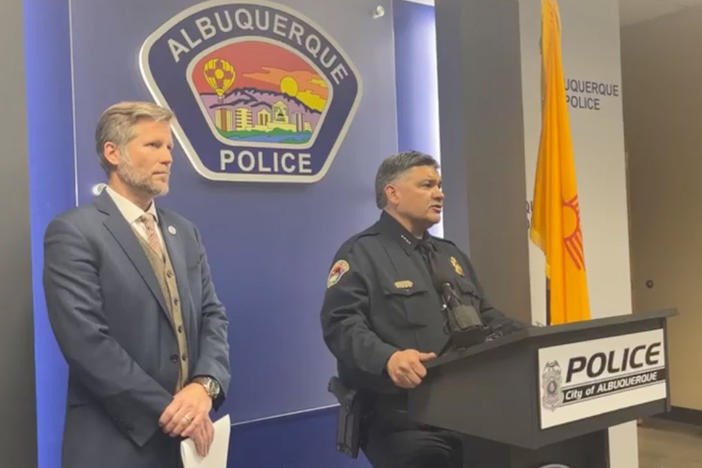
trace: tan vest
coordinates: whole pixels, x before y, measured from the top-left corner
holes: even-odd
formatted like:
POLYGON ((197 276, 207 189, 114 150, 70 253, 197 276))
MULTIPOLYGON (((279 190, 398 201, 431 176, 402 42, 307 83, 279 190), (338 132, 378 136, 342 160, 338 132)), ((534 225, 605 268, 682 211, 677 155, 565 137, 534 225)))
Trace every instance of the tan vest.
POLYGON ((154 272, 160 288, 169 309, 170 322, 177 340, 179 361, 179 376, 175 391, 180 390, 188 380, 188 358, 187 343, 183 323, 180 300, 175 276, 173 268, 167 251, 163 245, 164 260, 150 247, 149 242, 135 231, 135 234, 145 253, 154 272))

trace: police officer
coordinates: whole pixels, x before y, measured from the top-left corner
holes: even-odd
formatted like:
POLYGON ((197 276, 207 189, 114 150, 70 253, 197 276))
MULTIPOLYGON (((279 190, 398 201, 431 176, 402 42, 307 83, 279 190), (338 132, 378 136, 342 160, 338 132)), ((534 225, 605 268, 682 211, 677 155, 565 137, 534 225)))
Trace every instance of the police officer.
POLYGON ((345 242, 337 252, 329 274, 321 315, 322 328, 326 344, 337 359, 340 379, 348 387, 358 390, 365 397, 361 447, 375 468, 462 467, 462 448, 461 435, 411 422, 407 416, 407 390, 418 386, 427 373, 424 363, 436 357, 448 340, 440 295, 434 284, 438 269, 450 279, 462 301, 480 312, 482 319, 492 332, 504 334, 522 326, 506 317, 487 302, 467 256, 451 242, 428 234, 426 229, 439 222, 444 198, 437 162, 430 156, 414 151, 391 155, 380 164, 375 181, 376 203, 382 212, 378 222, 345 242))

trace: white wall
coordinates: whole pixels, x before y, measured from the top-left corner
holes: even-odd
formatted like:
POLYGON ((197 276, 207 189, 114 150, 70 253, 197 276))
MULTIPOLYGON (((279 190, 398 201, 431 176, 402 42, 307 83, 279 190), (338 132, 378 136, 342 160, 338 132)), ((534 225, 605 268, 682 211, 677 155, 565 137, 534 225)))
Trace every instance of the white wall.
MULTIPOLYGON (((610 0, 559 0, 561 16, 564 78, 605 83, 612 92, 617 86, 618 96, 598 96, 594 93, 577 93, 575 97, 580 106, 599 107, 599 110, 568 107, 580 206, 591 316, 595 318, 632 313, 626 180, 621 93, 620 36, 618 2, 610 0)), ((520 17, 526 182, 526 200, 532 199, 541 120, 540 0, 520 0, 520 17)), ((635 424, 629 423, 610 430, 611 468, 637 468, 637 445, 635 424)), ((545 323, 545 283, 543 254, 530 242, 529 253, 532 317, 534 321, 545 323)))
MULTIPOLYGON (((541 118, 540 0, 445 0, 437 2, 437 20, 442 157, 447 191, 446 234, 461 245, 469 239, 469 251, 488 296, 507 313, 545 323, 545 287, 543 254, 528 243, 526 203, 532 196, 541 118)), ((618 2, 610 0, 559 0, 562 17, 565 77, 579 80, 596 81, 617 87, 617 96, 596 96, 580 92, 574 97, 595 104, 598 109, 572 109, 570 115, 581 210, 591 312, 593 318, 631 313, 628 222, 621 93, 620 38, 618 2)), ((638 467, 636 428, 632 422, 610 429, 610 468, 634 468, 638 467)))
POLYGON ((638 312, 676 306, 680 314, 669 321, 669 345, 671 400, 674 406, 702 411, 702 394, 699 389, 699 370, 702 363, 702 348, 699 344, 702 327, 702 289, 700 285, 700 247, 702 243, 702 185, 699 181, 702 170, 702 122, 700 118, 702 106, 702 67, 698 44, 702 43, 702 8, 698 7, 650 21, 622 28, 622 69, 627 91, 624 101, 625 133, 630 166, 629 178, 631 190, 632 268, 634 302, 638 312), (653 282, 651 289, 645 285, 648 279, 653 282))
MULTIPOLYGON (((569 114, 582 223, 591 314, 593 318, 631 313, 626 180, 622 114, 618 11, 617 3, 610 0, 592 0, 588 2, 573 0, 560 0, 564 76, 568 78, 601 82, 618 86, 619 97, 600 97, 600 110, 575 109, 569 105, 569 114)), ((526 194, 527 200, 532 200, 535 169, 540 131, 541 106, 540 101, 540 0, 521 0, 520 5, 520 25, 522 37, 522 61, 525 138, 526 194)), ((543 253, 530 243, 530 263, 533 318, 539 321, 545 321, 543 253)), ((594 97, 578 93, 580 97, 594 97)))

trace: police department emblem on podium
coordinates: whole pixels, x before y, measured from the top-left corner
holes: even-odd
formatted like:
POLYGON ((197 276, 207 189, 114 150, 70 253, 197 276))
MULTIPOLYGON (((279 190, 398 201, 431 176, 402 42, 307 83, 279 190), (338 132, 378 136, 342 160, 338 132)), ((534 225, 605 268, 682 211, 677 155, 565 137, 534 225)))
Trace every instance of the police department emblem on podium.
POLYGON ((561 405, 563 401, 562 388, 562 374, 560 366, 557 361, 550 361, 545 364, 542 374, 542 403, 543 407, 552 411, 553 411, 561 405))

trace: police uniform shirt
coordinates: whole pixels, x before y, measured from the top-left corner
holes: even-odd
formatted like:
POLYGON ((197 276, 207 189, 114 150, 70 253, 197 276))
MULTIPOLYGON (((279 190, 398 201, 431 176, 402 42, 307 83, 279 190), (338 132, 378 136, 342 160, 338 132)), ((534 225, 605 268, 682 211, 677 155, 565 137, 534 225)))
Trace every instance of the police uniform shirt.
MULTIPOLYGON (((391 216, 384 212, 377 223, 346 241, 337 252, 328 279, 321 315, 322 327, 325 341, 338 361, 340 378, 348 385, 381 393, 391 393, 399 391, 391 382, 384 368, 388 360, 395 351, 411 348, 424 352, 439 352, 448 340, 440 295, 435 288, 428 268, 419 248, 419 241, 391 216)), ((435 267, 441 269, 444 276, 449 276, 463 302, 474 306, 481 314, 483 321, 494 331, 505 332, 521 327, 492 307, 485 298, 468 258, 452 242, 425 234, 423 240, 431 244, 435 254, 435 267)))

